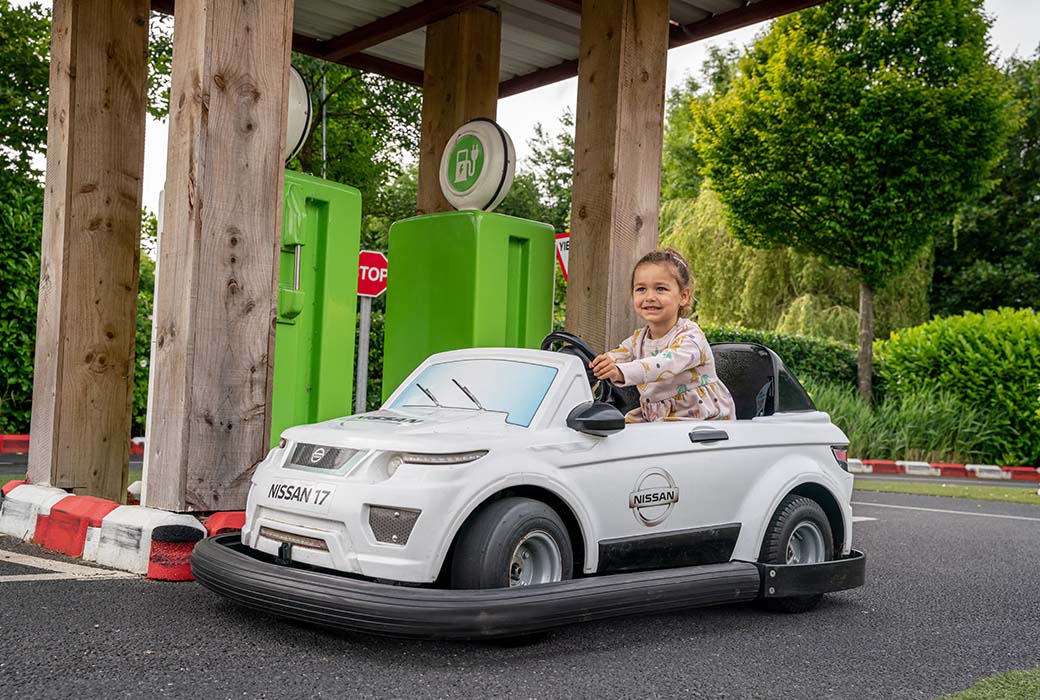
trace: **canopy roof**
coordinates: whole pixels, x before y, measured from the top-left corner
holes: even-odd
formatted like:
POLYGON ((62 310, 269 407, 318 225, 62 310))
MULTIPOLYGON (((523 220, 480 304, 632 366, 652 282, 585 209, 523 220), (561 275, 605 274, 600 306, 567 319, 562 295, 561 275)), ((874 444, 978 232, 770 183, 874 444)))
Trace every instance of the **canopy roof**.
MULTIPOLYGON (((295 0, 293 50, 417 85, 422 85, 425 47, 426 25, 481 4, 499 11, 502 19, 502 47, 500 63, 500 98, 577 75, 580 32, 581 0, 418 0, 295 0)), ((823 2, 819 0, 670 0, 670 47, 679 46, 823 2)), ((174 0, 152 0, 153 9, 171 13, 174 0)))

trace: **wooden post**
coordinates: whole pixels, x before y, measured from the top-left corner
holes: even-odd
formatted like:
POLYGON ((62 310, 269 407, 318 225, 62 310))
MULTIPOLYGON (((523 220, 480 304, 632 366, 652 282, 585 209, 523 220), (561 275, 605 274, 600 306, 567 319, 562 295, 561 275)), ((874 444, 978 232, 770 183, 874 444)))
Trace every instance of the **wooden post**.
POLYGON ((569 269, 566 328, 584 338, 597 352, 608 349, 633 332, 637 320, 631 305, 630 283, 632 267, 641 256, 657 246, 664 97, 669 10, 668 0, 583 0, 582 8, 569 269))
POLYGON ((29 480, 123 502, 126 496, 131 413, 146 103, 149 0, 55 0, 53 6, 46 178, 29 465, 29 480))
POLYGON ((497 109, 501 32, 501 18, 497 12, 483 7, 477 7, 431 24, 427 27, 424 72, 418 191, 418 214, 453 210, 441 192, 438 175, 441 157, 448 140, 457 128, 471 119, 482 117, 495 119, 497 109))
POLYGON ((180 511, 243 509, 253 467, 268 449, 278 254, 283 194, 283 160, 293 8, 292 0, 178 0, 176 4, 170 126, 164 218, 158 270, 152 409, 149 419, 146 470, 143 497, 144 505, 180 511))

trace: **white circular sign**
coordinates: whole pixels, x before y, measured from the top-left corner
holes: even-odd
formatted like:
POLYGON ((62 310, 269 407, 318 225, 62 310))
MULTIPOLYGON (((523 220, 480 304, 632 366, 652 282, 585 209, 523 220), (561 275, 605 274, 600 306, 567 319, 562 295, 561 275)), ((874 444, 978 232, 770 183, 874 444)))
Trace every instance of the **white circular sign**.
POLYGON ((290 65, 288 111, 284 159, 286 164, 294 158, 305 143, 311 125, 312 113, 312 104, 306 83, 302 75, 296 67, 290 65))
POLYGON ((456 209, 492 211, 504 199, 512 184, 515 166, 515 150, 510 137, 498 124, 489 119, 479 118, 462 125, 450 138, 441 159, 439 176, 441 189, 445 197, 456 209))

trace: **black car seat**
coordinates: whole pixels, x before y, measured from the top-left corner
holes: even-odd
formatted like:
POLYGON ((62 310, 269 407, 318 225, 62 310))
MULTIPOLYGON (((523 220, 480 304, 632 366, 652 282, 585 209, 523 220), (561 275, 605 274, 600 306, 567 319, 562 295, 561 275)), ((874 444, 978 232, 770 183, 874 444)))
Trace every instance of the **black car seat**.
POLYGON ((777 365, 775 355, 764 346, 752 343, 720 343, 711 345, 715 361, 716 373, 729 390, 734 399, 737 420, 745 420, 760 416, 773 415, 775 408, 777 365))

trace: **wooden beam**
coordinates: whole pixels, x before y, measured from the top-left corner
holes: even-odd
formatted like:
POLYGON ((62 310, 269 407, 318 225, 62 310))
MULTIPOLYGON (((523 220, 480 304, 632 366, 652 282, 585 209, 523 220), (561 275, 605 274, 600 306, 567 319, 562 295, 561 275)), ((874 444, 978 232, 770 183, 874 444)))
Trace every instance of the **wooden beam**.
MULTIPOLYGON (((813 6, 821 4, 827 0, 763 0, 757 3, 684 25, 669 25, 669 47, 673 48, 704 39, 813 6)), ((568 60, 556 65, 503 81, 500 87, 500 97, 506 97, 574 77, 578 73, 577 60, 568 60)), ((569 4, 566 0, 543 0, 552 4, 562 6, 569 4)))
POLYGON ((499 86, 499 97, 503 98, 524 92, 531 89, 555 82, 573 77, 578 74, 578 58, 554 66, 504 81, 499 86))
POLYGON ((453 210, 440 190, 438 174, 441 156, 450 137, 459 126, 476 117, 495 118, 497 109, 501 27, 501 16, 493 10, 477 7, 432 24, 427 29, 421 129, 418 193, 418 213, 428 213, 453 210))
POLYGON ((668 30, 668 0, 584 0, 576 120, 569 282, 567 289, 567 330, 582 336, 596 351, 604 351, 632 333, 636 323, 629 289, 632 268, 639 257, 657 246, 662 134, 668 30))
POLYGON ((244 508, 253 466, 265 455, 268 446, 277 272, 283 193, 283 161, 293 0, 178 0, 175 14, 174 49, 164 223, 160 245, 152 377, 153 393, 149 424, 143 501, 146 505, 178 511, 206 511, 244 508))
POLYGON ((541 0, 545 3, 553 5, 577 14, 581 14, 582 10, 582 0, 541 0))
POLYGON ((746 5, 738 9, 716 14, 710 17, 676 28, 670 37, 669 48, 673 48, 778 17, 796 11, 821 4, 827 0, 762 0, 759 2, 746 5))
POLYGON ((383 42, 421 28, 479 4, 485 0, 422 0, 422 1, 324 42, 323 50, 325 60, 336 62, 383 42))
POLYGON ((28 472, 30 480, 125 503, 131 415, 146 105, 148 0, 55 0, 53 5, 46 179, 31 434, 28 472))

